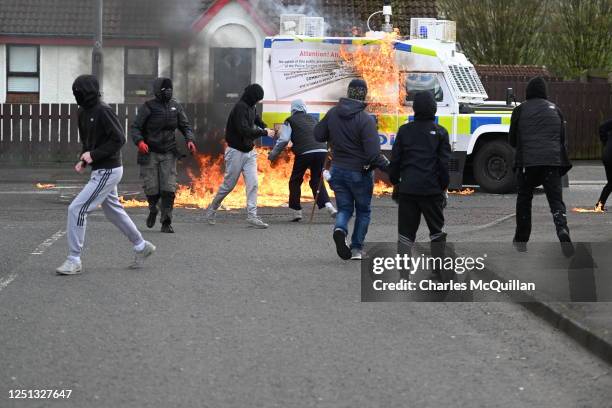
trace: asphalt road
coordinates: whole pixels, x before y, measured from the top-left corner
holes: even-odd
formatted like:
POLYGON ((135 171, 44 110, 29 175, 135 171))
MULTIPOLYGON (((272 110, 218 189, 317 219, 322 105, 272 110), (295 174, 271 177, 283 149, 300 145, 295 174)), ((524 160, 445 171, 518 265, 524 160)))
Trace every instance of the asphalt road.
MULTIPOLYGON (((144 233, 159 249, 144 270, 127 270, 131 255, 129 244, 98 212, 89 218, 83 276, 61 278, 53 273, 66 254, 65 238, 53 235, 64 230, 66 207, 55 192, 34 192, 30 184, 0 184, 0 407, 459 407, 610 407, 612 394, 610 367, 521 307, 511 303, 360 303, 359 263, 339 261, 331 245, 331 226, 324 214, 318 214, 314 225, 286 223, 286 209, 264 209, 260 212, 272 225, 264 231, 247 228, 239 211, 221 214, 216 226, 205 225, 200 211, 177 210, 174 236, 149 230, 144 233), (73 389, 70 400, 9 400, 10 389, 73 389)), ((452 197, 447 212, 448 232, 458 240, 502 240, 511 229, 512 219, 492 227, 496 220, 513 213, 514 196, 493 196, 479 193, 468 197, 452 197)), ((375 200, 373 220, 368 237, 369 241, 395 241, 396 206, 387 198, 375 200)), ((538 196, 534 204, 535 239, 554 240, 554 231, 544 197, 538 196)), ((599 185, 577 185, 566 191, 568 206, 588 206, 596 200, 599 185)), ((609 225, 612 220, 608 216, 570 215, 570 223, 579 238, 591 236, 589 225, 609 225)), ((144 226, 145 210, 129 210, 138 226, 144 226)), ((612 239, 600 228, 597 241, 612 239)))

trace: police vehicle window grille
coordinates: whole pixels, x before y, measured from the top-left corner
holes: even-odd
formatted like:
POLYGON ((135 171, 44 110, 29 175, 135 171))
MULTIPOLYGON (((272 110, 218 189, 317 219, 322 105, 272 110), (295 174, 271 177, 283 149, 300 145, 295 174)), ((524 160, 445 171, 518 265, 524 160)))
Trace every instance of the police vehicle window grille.
POLYGON ((449 68, 454 84, 459 91, 463 93, 480 94, 486 93, 482 84, 474 68, 472 67, 463 67, 454 65, 450 65, 449 68))

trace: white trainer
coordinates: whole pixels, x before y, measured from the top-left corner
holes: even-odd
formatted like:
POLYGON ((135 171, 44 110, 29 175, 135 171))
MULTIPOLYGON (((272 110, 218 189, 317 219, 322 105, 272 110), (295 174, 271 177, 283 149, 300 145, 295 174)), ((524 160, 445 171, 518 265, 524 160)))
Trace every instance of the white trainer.
POLYGON ((56 269, 56 273, 60 275, 76 275, 82 273, 82 265, 79 261, 79 263, 73 261, 69 259, 66 259, 63 264, 56 269))
POLYGON ((353 248, 352 250, 351 248, 351 260, 362 260, 363 256, 363 251, 358 249, 353 248))
POLYGON ((145 241, 145 246, 142 251, 134 251, 134 262, 130 265, 130 269, 137 269, 141 268, 144 264, 145 259, 152 255, 156 251, 156 247, 151 243, 149 241, 145 241))
POLYGON ((248 218, 247 219, 247 223, 251 226, 258 229, 265 229, 269 227, 269 225, 264 222, 260 218, 256 217, 250 217, 248 218))
POLYGON ((325 205, 325 207, 331 218, 336 218, 338 212, 331 202, 327 202, 325 205))
POLYGON ((292 215, 291 222, 297 222, 301 221, 303 217, 302 215, 302 211, 301 209, 299 210, 292 210, 292 215))

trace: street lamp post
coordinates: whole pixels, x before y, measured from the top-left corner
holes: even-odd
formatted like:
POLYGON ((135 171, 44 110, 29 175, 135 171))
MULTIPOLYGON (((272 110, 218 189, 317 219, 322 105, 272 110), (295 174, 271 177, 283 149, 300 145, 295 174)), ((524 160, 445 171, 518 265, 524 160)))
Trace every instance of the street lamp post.
POLYGON ((96 0, 96 11, 94 46, 92 52, 92 74, 98 79, 101 91, 103 87, 103 53, 102 49, 103 43, 103 0, 96 0))

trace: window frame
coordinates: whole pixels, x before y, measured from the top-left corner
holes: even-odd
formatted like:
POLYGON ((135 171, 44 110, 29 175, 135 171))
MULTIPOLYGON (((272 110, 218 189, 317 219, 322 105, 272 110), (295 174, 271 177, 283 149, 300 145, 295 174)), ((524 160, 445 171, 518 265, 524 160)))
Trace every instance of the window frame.
MULTIPOLYGON (((448 101, 447 96, 449 91, 447 87, 445 87, 445 80, 444 76, 442 72, 434 71, 412 71, 414 72, 407 71, 403 71, 402 74, 431 74, 435 76, 439 87, 442 92, 442 100, 435 100, 437 106, 448 106, 448 101)), ((413 100, 405 100, 402 105, 412 107, 413 105, 413 100)))
POLYGON ((13 94, 18 95, 40 95, 40 45, 20 44, 6 44, 6 91, 7 95, 13 94), (29 48, 36 48, 36 72, 28 72, 12 71, 10 70, 11 50, 12 47, 29 48), (37 91, 9 91, 9 78, 18 77, 37 78, 37 91))
POLYGON ((159 75, 159 47, 135 46, 131 46, 127 47, 124 47, 124 98, 135 98, 152 97, 152 92, 151 87, 152 83, 159 75), (151 75, 129 74, 129 50, 141 50, 143 49, 150 50, 154 50, 155 52, 154 73, 151 75), (142 95, 128 94, 128 83, 132 80, 146 80, 150 83, 146 90, 146 95, 142 95))

